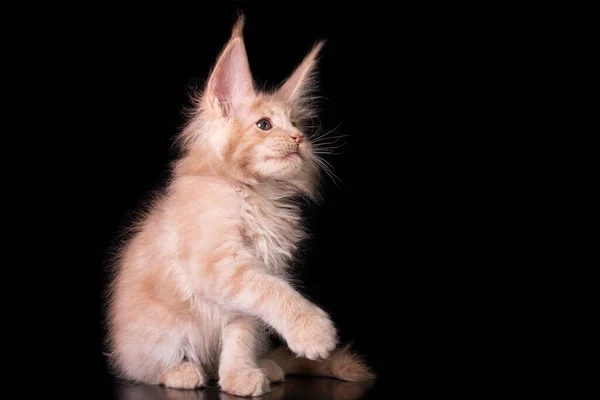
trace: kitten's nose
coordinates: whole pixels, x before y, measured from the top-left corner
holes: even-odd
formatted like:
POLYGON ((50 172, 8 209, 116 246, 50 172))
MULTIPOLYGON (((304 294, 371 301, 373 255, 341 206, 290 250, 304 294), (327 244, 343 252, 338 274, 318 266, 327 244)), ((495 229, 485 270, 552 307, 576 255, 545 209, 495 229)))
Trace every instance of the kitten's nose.
POLYGON ((301 143, 303 139, 303 135, 299 133, 295 133, 291 135, 291 138, 298 144, 300 144, 301 143))

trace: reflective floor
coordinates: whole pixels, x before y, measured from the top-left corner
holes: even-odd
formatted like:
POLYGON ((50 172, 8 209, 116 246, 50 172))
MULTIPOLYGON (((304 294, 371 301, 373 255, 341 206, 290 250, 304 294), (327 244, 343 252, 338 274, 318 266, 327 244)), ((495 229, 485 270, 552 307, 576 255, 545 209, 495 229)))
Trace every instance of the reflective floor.
MULTIPOLYGON (((376 383, 352 383, 334 379, 289 376, 283 384, 272 385, 272 391, 262 396, 252 398, 256 399, 283 400, 300 399, 323 400, 348 400, 371 399, 383 399, 382 394, 376 394, 376 383)), ((226 394, 222 392, 215 386, 194 390, 183 390, 171 389, 160 386, 140 385, 131 385, 119 383, 114 383, 113 390, 113 398, 121 400, 144 400, 148 399, 157 400, 230 400, 243 398, 226 394)))

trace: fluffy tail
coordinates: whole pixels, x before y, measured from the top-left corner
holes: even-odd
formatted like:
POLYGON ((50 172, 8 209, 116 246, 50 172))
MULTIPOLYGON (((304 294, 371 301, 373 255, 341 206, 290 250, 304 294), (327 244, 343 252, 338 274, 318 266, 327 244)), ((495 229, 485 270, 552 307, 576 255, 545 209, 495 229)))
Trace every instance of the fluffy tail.
POLYGON ((299 357, 285 347, 281 347, 269 353, 266 358, 276 362, 283 370, 286 375, 311 375, 331 377, 352 382, 360 382, 369 381, 375 379, 375 375, 360 357, 351 351, 350 345, 346 345, 334 351, 326 360, 311 360, 299 357))

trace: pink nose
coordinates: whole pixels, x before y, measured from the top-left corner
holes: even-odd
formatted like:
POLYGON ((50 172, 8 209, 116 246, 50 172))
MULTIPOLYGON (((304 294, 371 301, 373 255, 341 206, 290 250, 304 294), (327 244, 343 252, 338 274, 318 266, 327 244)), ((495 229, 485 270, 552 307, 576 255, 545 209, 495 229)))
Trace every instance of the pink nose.
POLYGON ((303 139, 303 135, 302 135, 298 133, 294 133, 296 134, 292 134, 291 137, 297 144, 299 144, 301 143, 303 139))

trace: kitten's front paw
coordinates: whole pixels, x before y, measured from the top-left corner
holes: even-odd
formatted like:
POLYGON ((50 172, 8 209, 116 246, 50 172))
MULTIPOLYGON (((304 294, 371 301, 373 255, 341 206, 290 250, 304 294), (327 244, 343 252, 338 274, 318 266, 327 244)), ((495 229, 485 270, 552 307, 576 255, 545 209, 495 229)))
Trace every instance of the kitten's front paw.
POLYGON ((309 312, 299 316, 295 325, 286 338, 289 349, 298 355, 313 360, 326 358, 332 350, 336 347, 337 341, 337 333, 333 324, 325 312, 317 308, 309 312))
POLYGON ((237 396, 258 396, 270 391, 269 381, 262 370, 258 368, 254 369, 249 369, 229 371, 221 374, 219 381, 220 387, 225 392, 237 396))

